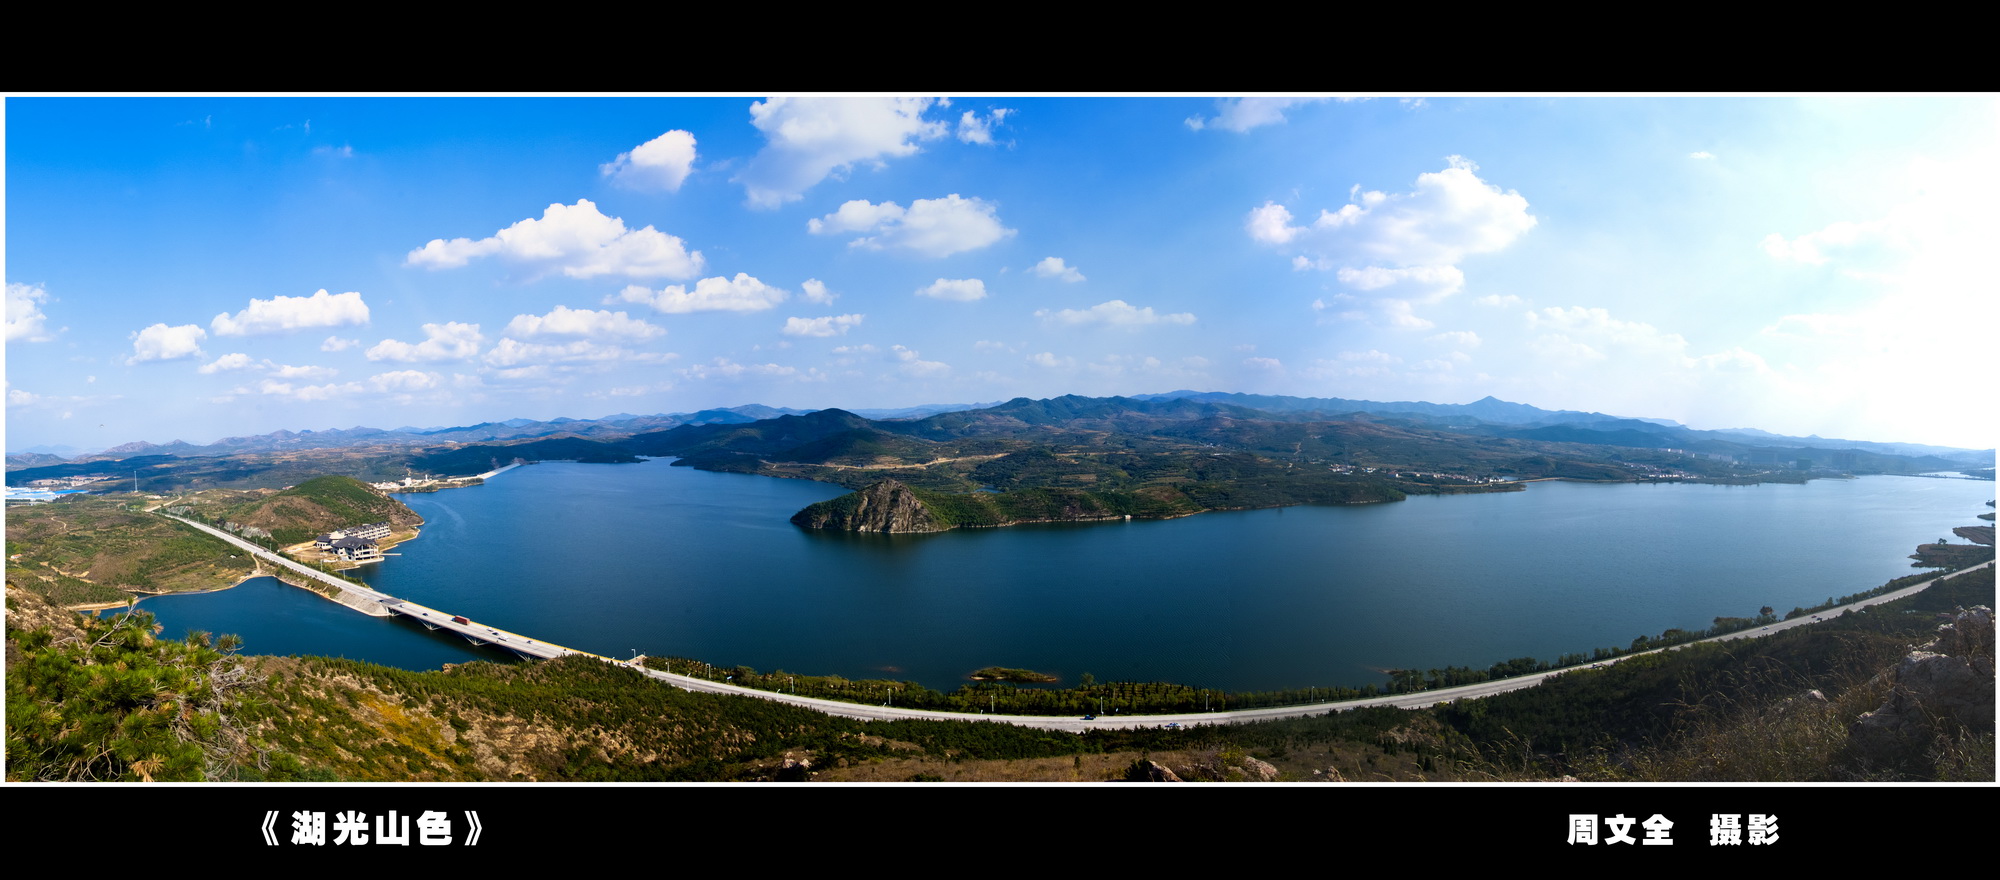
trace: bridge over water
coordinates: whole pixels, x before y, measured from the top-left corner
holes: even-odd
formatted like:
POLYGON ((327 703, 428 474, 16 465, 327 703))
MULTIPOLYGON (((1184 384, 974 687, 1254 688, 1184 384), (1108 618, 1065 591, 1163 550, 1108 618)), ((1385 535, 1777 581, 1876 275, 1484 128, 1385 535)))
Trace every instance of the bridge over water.
MULTIPOLYGON (((641 665, 642 656, 623 661, 542 641, 390 595, 287 559, 218 529, 172 515, 160 514, 219 538, 260 558, 337 588, 336 601, 374 616, 402 615, 433 629, 453 632, 473 643, 506 649, 523 658, 548 659, 569 656, 583 656, 626 667, 681 689, 785 702, 840 717, 868 720, 904 719, 1000 722, 1028 727, 1079 732, 1092 728, 1124 728, 1227 723, 1315 715, 1355 708, 1385 706, 1412 709, 1531 687, 1553 676, 1585 667, 1575 667, 1451 688, 1344 702, 1323 702, 1227 712, 1082 718, 964 713, 868 705, 765 691, 650 669, 641 665)), ((1715 640, 1750 638, 1836 616, 1846 610, 1890 601, 1914 594, 1942 578, 1995 564, 1990 561, 1967 569, 1946 573, 1906 588, 1813 615, 1719 636, 1715 640)), ((1647 651, 1591 664, 1593 668, 1657 651, 1647 651)))

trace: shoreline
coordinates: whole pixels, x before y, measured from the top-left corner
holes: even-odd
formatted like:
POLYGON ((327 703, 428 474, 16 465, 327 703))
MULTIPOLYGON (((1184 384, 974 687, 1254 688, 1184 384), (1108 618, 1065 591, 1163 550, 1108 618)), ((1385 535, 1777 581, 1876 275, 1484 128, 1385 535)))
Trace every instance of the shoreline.
POLYGON ((67 610, 79 612, 92 612, 126 607, 148 599, 163 596, 190 595, 198 595, 222 592, 241 585, 250 580, 262 577, 275 577, 275 575, 256 572, 243 575, 229 584, 208 589, 152 591, 136 590, 123 590, 134 595, 130 602, 105 602, 58 606, 67 610))

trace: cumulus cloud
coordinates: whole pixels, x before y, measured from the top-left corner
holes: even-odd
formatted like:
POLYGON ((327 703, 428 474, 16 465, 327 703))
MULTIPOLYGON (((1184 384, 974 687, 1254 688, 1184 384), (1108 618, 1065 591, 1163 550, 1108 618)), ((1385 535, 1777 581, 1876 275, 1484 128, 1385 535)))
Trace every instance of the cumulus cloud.
POLYGON ((691 172, 696 156, 696 138, 686 130, 671 130, 625 153, 620 153, 614 161, 600 166, 601 174, 619 185, 635 189, 648 190, 677 191, 691 172))
POLYGON ((1199 116, 1188 117, 1184 122, 1192 130, 1199 131, 1210 126, 1240 133, 1256 127, 1286 122, 1284 112, 1292 107, 1325 101, 1327 98, 1297 97, 1248 97, 1218 99, 1216 103, 1219 111, 1215 116, 1204 119, 1199 116))
POLYGON ((865 316, 859 314, 842 315, 811 318, 788 317, 781 331, 784 335, 811 337, 828 337, 845 334, 851 328, 860 324, 865 316))
POLYGON ((874 204, 864 200, 850 200, 832 214, 808 221, 808 232, 825 235, 858 232, 877 232, 851 241, 849 246, 876 249, 897 248, 933 258, 985 247, 1017 233, 1004 227, 997 216, 995 204, 976 198, 963 198, 955 192, 942 199, 918 199, 907 210, 894 202, 874 204))
POLYGON ((1715 154, 1705 151, 1696 151, 1689 154, 1687 158, 1696 159, 1712 159, 1716 158, 1715 154))
POLYGON ((586 279, 610 274, 634 278, 689 278, 699 273, 705 262, 700 251, 689 252, 682 239, 661 232, 649 225, 637 230, 628 229, 621 218, 607 217, 588 199, 581 199, 573 206, 550 204, 541 219, 526 218, 484 239, 435 239, 407 255, 406 265, 435 269, 460 268, 474 259, 493 256, 548 272, 559 271, 567 277, 586 279))
POLYGON ((1434 335, 1430 339, 1461 347, 1470 348, 1478 347, 1482 341, 1475 331, 1450 331, 1434 335))
POLYGON ((1476 176, 1477 165, 1459 156, 1451 156, 1444 170, 1419 174, 1414 190, 1407 193, 1362 192, 1356 186, 1349 204, 1336 211, 1323 210, 1310 226, 1293 226, 1291 212, 1271 201, 1252 211, 1245 225, 1254 239, 1271 244, 1301 243, 1307 251, 1347 267, 1382 263, 1394 267, 1443 266, 1458 263, 1466 256, 1501 251, 1537 224, 1525 198, 1513 191, 1503 191, 1476 176))
POLYGON ((308 297, 275 296, 269 300, 251 299, 248 307, 232 316, 227 313, 217 314, 209 327, 216 336, 241 336, 282 332, 300 329, 365 324, 370 320, 369 309, 357 291, 331 295, 325 288, 308 297))
POLYGON ((1335 275, 1341 282, 1351 288, 1423 302, 1434 302, 1462 290, 1465 276, 1456 266, 1442 265, 1396 268, 1373 266, 1357 269, 1349 267, 1341 267, 1335 275))
POLYGON ((432 390, 442 387, 443 381, 439 374, 415 370, 401 370, 377 374, 364 381, 313 385, 283 381, 284 376, 262 379, 254 386, 235 388, 234 394, 256 393, 308 402, 330 400, 375 392, 389 395, 398 402, 408 402, 413 392, 432 390))
POLYGON ((1412 303, 1433 303, 1463 289, 1465 278, 1456 264, 1468 256, 1502 251, 1537 224, 1525 198, 1515 191, 1505 191, 1477 177, 1477 165, 1459 156, 1450 156, 1444 170, 1419 174, 1413 191, 1395 194, 1351 188, 1349 202, 1336 211, 1322 210, 1310 224, 1296 224, 1290 210, 1272 201, 1250 211, 1244 229, 1253 240, 1293 252, 1294 269, 1335 270, 1342 285, 1380 300, 1379 309, 1392 325, 1427 328, 1431 323, 1409 311, 1412 303))
POLYGON ((1076 267, 1067 266, 1062 258, 1052 256, 1046 258, 1035 265, 1031 270, 1037 276, 1047 278, 1053 278, 1072 283, 1081 282, 1087 279, 1076 267))
POLYGON ((957 137, 961 142, 985 145, 994 144, 992 130, 1002 124, 1005 117, 1015 111, 1008 108, 994 108, 985 118, 981 118, 975 111, 966 111, 962 114, 957 126, 957 137))
POLYGON ((486 364, 497 367, 514 367, 527 364, 595 362, 628 359, 629 352, 616 345, 600 345, 589 340, 578 340, 561 344, 526 343, 504 336, 483 358, 486 364))
POLYGON ((1649 324, 1614 319, 1606 309, 1577 307, 1563 308, 1552 307, 1526 313, 1528 327, 1552 333, 1574 336, 1627 349, 1637 349, 1676 353, 1684 351, 1689 344, 1678 334, 1664 332, 1649 324))
POLYGON ((207 335, 199 326, 190 324, 171 327, 162 323, 157 323, 130 335, 133 342, 134 354, 126 360, 128 364, 157 360, 168 360, 201 356, 200 343, 207 335))
POLYGON ((338 371, 329 367, 314 365, 279 365, 266 360, 263 365, 271 370, 272 375, 279 378, 314 379, 323 379, 337 375, 338 371))
POLYGON ((526 314, 517 315, 502 332, 511 336, 530 337, 542 335, 563 335, 586 336, 595 338, 646 339, 664 335, 666 330, 643 320, 630 318, 624 311, 614 312, 603 310, 574 310, 558 304, 552 311, 542 316, 526 314))
POLYGON ((809 279, 802 283, 803 297, 808 302, 830 305, 838 295, 830 292, 824 283, 816 279, 809 279))
MULTIPOLYGON (((745 273, 739 273, 732 278, 715 277, 700 279, 691 292, 681 285, 671 285, 657 292, 639 285, 627 286, 616 299, 626 302, 646 304, 660 312, 673 314, 706 311, 759 311, 771 309, 788 297, 788 291, 768 285, 745 273)), ((611 303, 615 299, 607 297, 606 302, 611 303)))
POLYGON ((923 119, 924 113, 941 102, 932 98, 888 97, 777 97, 751 104, 751 123, 766 137, 766 146, 748 162, 736 180, 744 185, 751 208, 773 208, 801 198, 802 193, 832 174, 844 174, 856 164, 867 163, 880 167, 886 159, 907 156, 919 152, 919 142, 943 137, 950 129, 946 123, 923 119))
POLYGON ((680 371, 683 376, 697 380, 721 378, 732 379, 747 375, 752 376, 801 377, 807 379, 822 378, 815 370, 803 374, 795 367, 771 363, 761 364, 741 364, 722 357, 717 357, 707 364, 694 364, 680 371))
POLYGON ((41 310, 40 304, 47 301, 47 293, 43 286, 9 282, 5 285, 6 307, 6 341, 46 341, 51 338, 45 331, 46 316, 41 310))
POLYGON ((284 397, 302 401, 322 401, 362 393, 367 390, 363 384, 354 382, 318 385, 300 385, 275 379, 267 378, 261 380, 253 387, 240 387, 234 390, 233 394, 257 393, 270 396, 284 397))
POLYGON ((220 372, 241 370, 254 368, 260 366, 246 354, 240 353, 231 353, 218 358, 213 361, 198 368, 197 372, 203 374, 212 374, 220 372))
POLYGON ((330 336, 320 345, 320 350, 328 352, 339 352, 359 345, 359 340, 330 336))
POLYGON ((368 380, 369 385, 377 391, 389 391, 404 392, 424 390, 439 387, 441 380, 440 374, 413 370, 401 370, 376 374, 368 380))
POLYGON ((920 378, 939 376, 949 372, 951 368, 946 363, 922 360, 919 352, 900 345, 894 345, 891 350, 899 362, 899 370, 909 376, 920 378))
POLYGON ((974 301, 986 297, 986 291, 981 279, 964 279, 952 280, 940 278, 929 285, 916 291, 917 295, 940 299, 958 301, 974 301))
POLYGON ((392 339, 386 339, 365 351, 368 360, 385 360, 402 362, 462 360, 475 355, 484 339, 477 324, 448 322, 443 324, 430 323, 421 326, 427 337, 422 343, 411 344, 392 339))
POLYGON ((1306 230, 1292 225, 1293 215, 1284 206, 1268 201, 1262 206, 1252 210, 1246 221, 1246 230, 1254 240, 1270 244, 1287 244, 1306 230))
POLYGON ((1157 314, 1151 307, 1136 308, 1121 300, 1111 300, 1084 310, 1065 309, 1058 311, 1043 309, 1034 312, 1036 317, 1057 325, 1072 326, 1092 324, 1124 328, 1135 328, 1159 324, 1193 324, 1196 317, 1190 313, 1157 314))

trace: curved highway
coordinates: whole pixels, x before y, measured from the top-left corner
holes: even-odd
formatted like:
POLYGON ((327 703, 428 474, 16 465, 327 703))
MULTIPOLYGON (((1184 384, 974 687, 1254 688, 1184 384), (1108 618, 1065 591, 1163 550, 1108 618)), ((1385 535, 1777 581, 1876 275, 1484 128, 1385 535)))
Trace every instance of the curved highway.
MULTIPOLYGON (((1331 701, 1224 712, 1105 716, 1089 720, 1067 716, 1055 717, 952 712, 860 704, 759 690, 654 670, 640 665, 640 658, 622 661, 545 642, 385 594, 289 560, 223 531, 176 516, 161 514, 224 540, 255 555, 341 589, 348 598, 341 603, 380 617, 400 613, 435 629, 446 629, 479 643, 505 648, 519 655, 546 659, 564 656, 586 656, 621 665, 686 690, 758 698, 797 705, 831 715, 864 720, 906 719, 999 722, 1034 728, 1080 732, 1093 728, 1129 728, 1215 724, 1311 716, 1358 708, 1386 706, 1413 709, 1533 687, 1556 675, 1587 668, 1598 668, 1630 658, 1686 646, 1682 645, 1618 657, 1592 664, 1469 685, 1361 700, 1331 701)), ((1855 609, 1892 601, 1921 591, 1943 578, 1994 565, 1993 561, 1940 575, 1906 588, 1813 614, 1700 641, 1723 641, 1757 637, 1819 621, 1855 609)))

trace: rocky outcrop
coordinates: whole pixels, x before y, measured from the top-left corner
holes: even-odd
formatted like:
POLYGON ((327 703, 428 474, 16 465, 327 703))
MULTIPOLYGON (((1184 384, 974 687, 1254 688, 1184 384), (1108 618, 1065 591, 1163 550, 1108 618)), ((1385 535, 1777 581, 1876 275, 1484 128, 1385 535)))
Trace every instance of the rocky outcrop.
POLYGON ((1851 743, 1860 753, 1889 764, 1900 754, 1946 732, 1938 728, 1941 722, 1975 734, 1993 731, 1995 714, 1995 635, 1993 611, 1983 605, 1958 612, 1951 621, 1939 627, 1937 639, 1908 654, 1893 673, 1893 688, 1888 699, 1876 710, 1863 714, 1850 728, 1851 743))
POLYGON ((850 494, 809 506, 792 517, 791 522, 808 528, 881 533, 922 533, 948 530, 951 526, 933 513, 910 488, 893 479, 885 479, 850 494))

